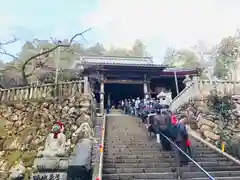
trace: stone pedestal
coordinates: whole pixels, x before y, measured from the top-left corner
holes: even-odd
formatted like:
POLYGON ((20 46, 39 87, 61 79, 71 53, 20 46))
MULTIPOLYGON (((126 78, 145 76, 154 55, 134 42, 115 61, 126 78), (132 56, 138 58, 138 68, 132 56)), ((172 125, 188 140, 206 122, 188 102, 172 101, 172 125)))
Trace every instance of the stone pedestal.
POLYGON ((67 179, 87 179, 91 180, 92 178, 91 163, 93 148, 93 142, 89 139, 84 139, 77 143, 77 144, 74 149, 74 154, 70 157, 68 169, 68 175, 67 179))
POLYGON ((32 178, 31 176, 31 180, 43 180, 41 179, 48 180, 67 180, 67 173, 65 172, 50 172, 52 173, 48 172, 42 172, 38 173, 33 173, 32 178))
POLYGON ((68 157, 42 157, 40 158, 36 158, 34 161, 34 168, 35 168, 40 172, 50 171, 55 170, 67 170, 68 166, 68 157))

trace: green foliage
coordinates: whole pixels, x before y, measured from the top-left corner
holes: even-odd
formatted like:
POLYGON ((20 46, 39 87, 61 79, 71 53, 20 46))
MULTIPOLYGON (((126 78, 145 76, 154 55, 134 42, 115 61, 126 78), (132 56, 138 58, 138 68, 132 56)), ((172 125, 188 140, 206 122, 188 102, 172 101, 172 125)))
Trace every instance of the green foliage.
POLYGON ((221 79, 224 79, 227 74, 229 73, 230 69, 231 68, 233 67, 233 63, 237 56, 240 43, 240 37, 236 36, 235 37, 231 37, 223 38, 222 40, 216 49, 214 53, 216 64, 215 62, 214 72, 215 76, 216 76, 221 79))
MULTIPOLYGON (((81 45, 77 43, 73 43, 69 48, 66 48, 62 47, 50 53, 40 57, 28 63, 28 66, 32 67, 33 66, 44 60, 48 66, 56 67, 57 59, 60 58, 59 68, 69 68, 77 58, 78 60, 80 55, 95 55, 118 56, 142 56, 142 55, 145 50, 145 46, 142 42, 142 41, 138 39, 133 45, 131 50, 128 50, 124 48, 117 48, 112 46, 109 50, 105 49, 102 44, 98 43, 94 45, 87 48, 86 48, 81 45)), ((56 46, 55 44, 49 41, 45 40, 34 39, 33 41, 28 41, 22 46, 21 51, 18 55, 18 59, 14 61, 12 61, 9 65, 23 64, 26 60, 35 55, 38 53, 45 51, 52 48, 56 46)), ((61 43, 66 44, 70 43, 69 42, 68 40, 65 40, 61 43)))
POLYGON ((207 99, 208 99, 207 103, 208 107, 212 110, 217 114, 219 115, 221 120, 222 126, 221 128, 224 129, 228 124, 231 118, 230 119, 232 110, 234 107, 231 96, 227 95, 221 96, 220 93, 215 90, 212 90, 210 94, 207 99))
MULTIPOLYGON (((33 59, 28 62, 28 60, 29 59, 40 53, 45 52, 56 47, 56 44, 51 41, 45 40, 33 39, 35 40, 25 42, 21 49, 21 51, 12 62, 2 65, 0 64, 1 74, 9 76, 9 74, 19 74, 24 80, 24 84, 27 84, 29 80, 36 81, 41 73, 44 67, 57 67, 57 66, 61 69, 68 69, 74 64, 75 60, 79 60, 81 56, 89 55, 93 55, 98 56, 98 55, 107 56, 139 56, 146 55, 145 46, 141 40, 136 40, 131 49, 119 48, 113 47, 108 50, 105 49, 102 44, 98 43, 94 45, 89 47, 85 47, 77 43, 72 43, 70 47, 59 47, 55 50, 51 52, 37 57, 33 59), (24 63, 29 62, 27 64, 24 63)), ((71 74, 72 73, 65 72, 59 72, 59 81, 66 81, 76 77, 71 74)), ((44 82, 52 82, 55 77, 53 72, 46 72, 44 78, 44 82)), ((61 44, 66 45, 70 44, 69 40, 66 39, 61 42, 61 44)))
POLYGON ((233 64, 236 59, 239 52, 240 44, 240 36, 238 35, 239 36, 229 37, 223 38, 220 43, 213 47, 209 50, 200 46, 197 51, 192 51, 187 49, 177 50, 170 48, 168 48, 166 54, 164 64, 169 64, 167 65, 185 68, 207 67, 207 65, 205 61, 203 60, 205 55, 207 63, 211 66, 214 64, 214 74, 217 78, 221 79, 225 79, 225 75, 226 77, 230 71, 231 68, 233 68, 234 64, 233 64))
POLYGON ((200 62, 198 58, 194 52, 190 50, 184 49, 182 50, 178 50, 180 51, 172 52, 175 50, 168 50, 168 54, 165 58, 165 60, 164 64, 169 64, 167 65, 183 68, 196 68, 200 66, 200 62))
POLYGON ((217 57, 216 59, 216 63, 214 69, 214 74, 217 78, 222 79, 224 79, 226 75, 227 75, 229 71, 229 67, 230 63, 228 63, 224 62, 224 61, 221 57, 217 57))

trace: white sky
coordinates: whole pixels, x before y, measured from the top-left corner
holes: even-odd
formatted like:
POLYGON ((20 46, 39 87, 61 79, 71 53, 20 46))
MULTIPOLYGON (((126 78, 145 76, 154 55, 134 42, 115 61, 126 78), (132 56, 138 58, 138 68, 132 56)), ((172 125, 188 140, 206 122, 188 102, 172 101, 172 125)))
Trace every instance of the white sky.
MULTIPOLYGON (((107 47, 113 45, 123 47, 131 47, 135 39, 140 38, 147 46, 147 51, 157 59, 162 59, 168 46, 171 46, 178 49, 192 46, 198 43, 198 41, 202 40, 208 45, 212 45, 218 43, 222 37, 234 35, 236 29, 240 28, 240 0, 99 0, 98 7, 93 11, 85 16, 79 15, 79 30, 81 25, 85 27, 94 27, 94 32, 101 37, 99 41, 107 47)), ((21 24, 18 17, 11 17, 11 11, 10 13, 0 17, 0 25, 4 28, 0 28, 0 39, 8 39, 10 26, 21 24)), ((56 31, 53 35, 60 34, 71 34, 72 27, 65 26, 62 28, 56 27, 56 31)), ((78 2, 81 6, 81 1, 78 2)))
POLYGON ((233 35, 238 27, 240 27, 240 0, 160 0, 101 0, 98 10, 81 20, 85 25, 90 26, 97 27, 98 29, 105 38, 105 45, 113 44, 118 46, 129 47, 137 37, 147 42, 151 42, 151 40, 158 38, 163 41, 168 45, 171 45, 177 48, 188 47, 195 44, 200 40, 204 40, 208 43, 213 44, 217 43, 222 37, 226 36, 233 35))

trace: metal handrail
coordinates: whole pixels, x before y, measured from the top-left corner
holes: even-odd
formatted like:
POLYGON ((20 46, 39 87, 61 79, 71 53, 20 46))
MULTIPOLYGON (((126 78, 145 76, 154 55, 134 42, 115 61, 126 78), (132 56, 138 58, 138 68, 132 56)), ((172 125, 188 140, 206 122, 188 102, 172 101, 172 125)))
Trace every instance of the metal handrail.
POLYGON ((176 148, 183 154, 192 162, 207 176, 209 176, 207 177, 211 180, 215 180, 216 179, 205 170, 194 160, 186 153, 177 145, 170 139, 165 135, 161 132, 158 133, 163 136, 165 138, 176 148))
POLYGON ((100 152, 100 160, 99 164, 98 177, 99 180, 102 180, 102 176, 103 162, 103 151, 104 147, 105 133, 106 120, 106 116, 104 113, 103 118, 102 128, 101 131, 102 131, 101 138, 102 152, 100 152))

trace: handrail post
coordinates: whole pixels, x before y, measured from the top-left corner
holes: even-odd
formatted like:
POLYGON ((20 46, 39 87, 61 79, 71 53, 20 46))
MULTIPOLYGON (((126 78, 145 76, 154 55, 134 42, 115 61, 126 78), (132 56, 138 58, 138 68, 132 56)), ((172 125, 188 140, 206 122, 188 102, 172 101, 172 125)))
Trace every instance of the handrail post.
POLYGON ((106 118, 106 117, 105 113, 103 116, 103 120, 101 128, 101 144, 99 145, 101 145, 100 149, 101 148, 100 152, 100 156, 99 165, 98 172, 97 176, 99 177, 92 177, 95 178, 99 178, 97 179, 102 180, 102 176, 103 162, 104 145, 105 135, 106 118))

